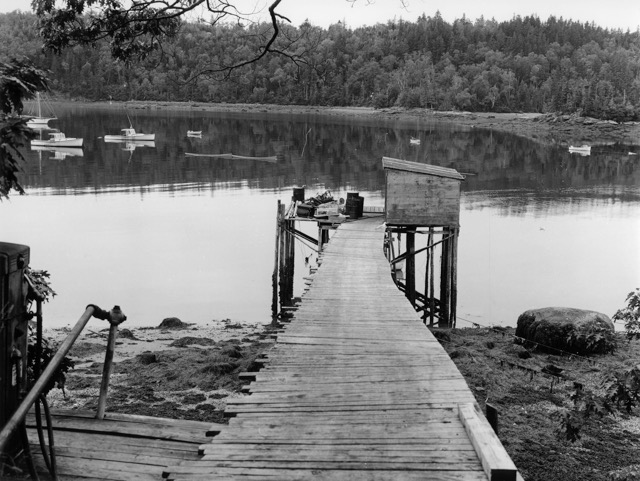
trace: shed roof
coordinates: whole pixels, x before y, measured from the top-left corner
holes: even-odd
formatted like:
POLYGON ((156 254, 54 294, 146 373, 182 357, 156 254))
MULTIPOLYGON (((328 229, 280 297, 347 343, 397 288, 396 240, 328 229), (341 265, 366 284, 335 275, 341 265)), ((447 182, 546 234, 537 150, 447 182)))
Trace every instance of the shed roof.
POLYGON ((386 157, 382 158, 383 168, 387 169, 396 170, 419 173, 423 174, 460 180, 464 180, 464 176, 462 175, 454 169, 409 161, 386 157))

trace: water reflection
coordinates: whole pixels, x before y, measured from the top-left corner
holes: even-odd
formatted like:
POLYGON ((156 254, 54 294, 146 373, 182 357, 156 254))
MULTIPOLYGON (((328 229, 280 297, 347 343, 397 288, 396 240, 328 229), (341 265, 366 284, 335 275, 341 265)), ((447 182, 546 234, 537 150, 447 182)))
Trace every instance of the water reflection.
POLYGON ((58 147, 42 146, 32 145, 31 148, 32 151, 43 152, 51 152, 55 155, 49 157, 53 159, 62 160, 69 156, 74 157, 82 157, 84 153, 81 147, 58 147))
POLYGON ((414 121, 374 121, 368 118, 340 119, 311 115, 225 114, 147 110, 131 112, 75 106, 57 107, 59 128, 84 138, 84 155, 42 158, 43 152, 26 152, 28 160, 22 182, 31 196, 14 198, 0 207, 1 240, 31 245, 33 266, 50 270, 59 296, 48 306, 49 322, 71 322, 77 309, 90 302, 122 305, 132 324, 155 324, 170 314, 189 322, 204 322, 214 317, 227 317, 246 322, 269 322, 276 201, 289 201, 294 186, 306 185, 308 195, 328 189, 338 197, 359 191, 367 205, 383 206, 385 177, 380 158, 386 156, 450 167, 464 173, 459 260, 459 313, 473 320, 513 324, 518 313, 530 307, 558 304, 595 309, 610 315, 623 303, 626 293, 640 284, 640 160, 628 152, 640 152, 639 145, 595 145, 589 157, 571 155, 565 147, 542 144, 501 132, 414 121), (156 133, 154 145, 104 142, 104 134, 119 130, 129 114, 139 131, 156 133), (201 137, 188 136, 187 131, 202 131, 201 137))
POLYGON ((128 152, 132 152, 139 148, 148 147, 155 148, 155 141, 132 141, 122 140, 104 139, 105 143, 110 143, 121 144, 121 149, 128 152))
MULTIPOLYGON (((120 156, 99 139, 122 123, 124 112, 75 108, 73 115, 59 118, 60 129, 78 132, 85 140, 85 160, 72 168, 82 170, 83 185, 78 185, 80 193, 84 187, 143 186, 196 183, 201 187, 214 189, 216 185, 245 181, 258 188, 276 189, 285 185, 324 184, 336 190, 347 190, 354 184, 361 190, 375 191, 384 189, 384 174, 380 160, 386 156, 450 167, 468 175, 462 191, 510 190, 555 191, 562 195, 569 191, 607 187, 607 195, 639 197, 640 171, 638 157, 628 155, 630 151, 638 150, 638 146, 614 144, 600 147, 589 157, 571 155, 564 147, 546 146, 505 133, 444 125, 389 122, 382 125, 364 125, 353 119, 326 120, 310 116, 223 115, 200 112, 141 111, 135 113, 135 123, 143 132, 156 132, 156 143, 125 142, 122 149, 129 154, 120 156), (277 164, 271 165, 240 159, 211 161, 212 157, 186 157, 186 152, 194 154, 230 154, 248 158, 277 157, 277 164), (413 133, 420 130, 421 145, 410 144, 413 133), (134 169, 122 159, 135 161, 145 169, 134 169), (203 132, 198 138, 186 135, 190 129, 203 132), (142 146, 154 148, 145 151, 142 146)), ((29 186, 55 188, 66 183, 59 169, 45 170, 41 173, 30 169, 24 182, 29 186)))

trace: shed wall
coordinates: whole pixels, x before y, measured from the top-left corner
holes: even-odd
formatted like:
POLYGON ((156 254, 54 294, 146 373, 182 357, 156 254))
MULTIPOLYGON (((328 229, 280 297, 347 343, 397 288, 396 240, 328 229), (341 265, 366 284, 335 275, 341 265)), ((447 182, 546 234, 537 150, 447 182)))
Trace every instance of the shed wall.
POLYGON ((459 226, 460 194, 460 180, 396 170, 387 170, 386 188, 386 221, 388 225, 446 226, 459 226))

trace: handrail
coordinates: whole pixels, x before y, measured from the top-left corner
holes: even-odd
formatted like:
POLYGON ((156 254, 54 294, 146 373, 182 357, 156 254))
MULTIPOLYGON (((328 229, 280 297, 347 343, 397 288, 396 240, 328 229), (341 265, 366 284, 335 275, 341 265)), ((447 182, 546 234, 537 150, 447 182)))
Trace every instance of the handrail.
MULTIPOLYGON (((32 406, 41 394, 59 366, 70 350, 91 317, 95 315, 96 317, 109 320, 111 326, 110 331, 110 338, 113 331, 115 340, 116 326, 127 319, 116 305, 112 311, 106 312, 94 305, 89 305, 81 316, 72 330, 59 347, 56 353, 51 359, 47 366, 32 387, 7 423, 0 432, 0 453, 4 452, 7 443, 14 430, 22 423, 32 406)), ((109 362, 109 366, 105 365, 105 371, 111 372, 111 362, 113 355, 113 350, 111 354, 111 359, 105 359, 105 363, 109 362)), ((103 390, 101 389, 101 402, 106 403, 106 387, 104 393, 104 402, 102 399, 103 390)))
POLYGON ((108 338, 104 364, 98 404, 96 418, 100 420, 104 419, 106 407, 107 394, 110 377, 112 371, 113 359, 118 328, 116 323, 111 323, 108 338))

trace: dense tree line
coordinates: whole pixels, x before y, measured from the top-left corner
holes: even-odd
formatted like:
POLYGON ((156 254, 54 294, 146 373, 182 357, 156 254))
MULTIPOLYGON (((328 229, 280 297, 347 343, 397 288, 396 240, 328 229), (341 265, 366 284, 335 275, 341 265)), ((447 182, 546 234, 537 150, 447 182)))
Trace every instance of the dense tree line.
POLYGON ((219 66, 232 64, 258 48, 267 25, 209 25, 203 22, 182 24, 179 35, 165 44, 160 51, 141 62, 129 65, 111 59, 108 44, 99 42, 92 48, 76 46, 58 56, 42 53, 33 14, 16 12, 0 15, 0 62, 12 56, 28 55, 38 66, 51 71, 51 85, 55 92, 68 97, 90 99, 222 102, 247 102, 344 106, 421 107, 441 110, 559 112, 578 112, 589 116, 618 120, 640 120, 640 32, 613 31, 588 24, 550 17, 545 21, 532 16, 501 22, 481 18, 473 22, 463 17, 448 24, 438 13, 433 17, 422 16, 416 22, 396 21, 353 29, 339 23, 323 29, 306 22, 298 27, 286 26, 281 36, 288 41, 288 55, 271 55, 232 71, 219 70, 219 66))

